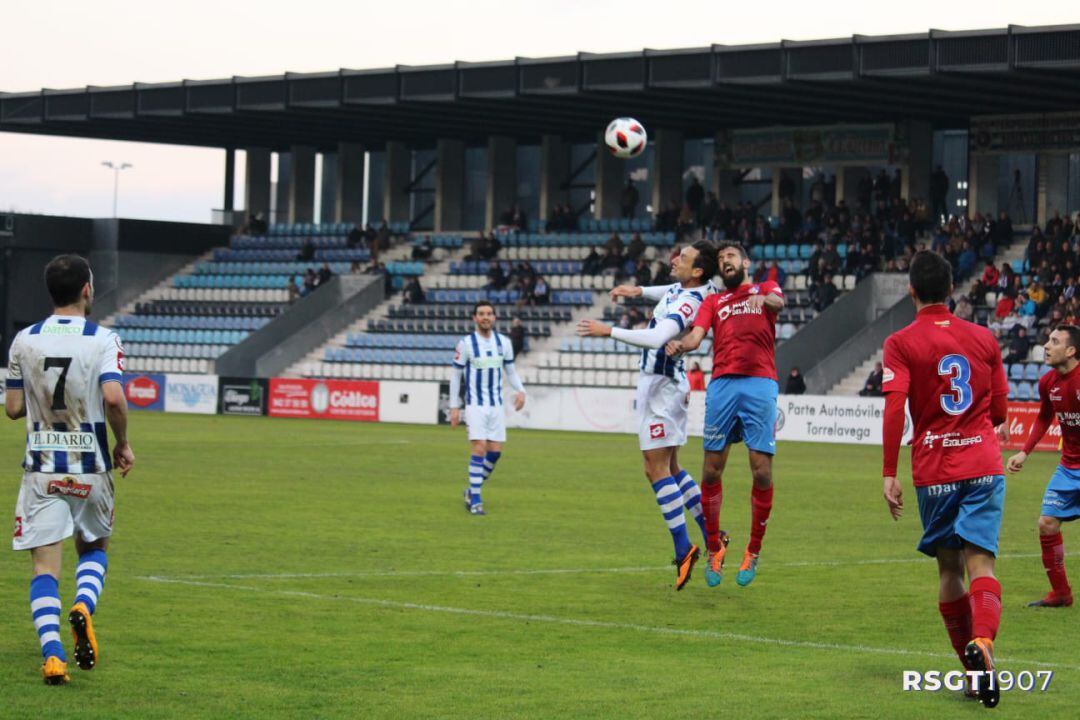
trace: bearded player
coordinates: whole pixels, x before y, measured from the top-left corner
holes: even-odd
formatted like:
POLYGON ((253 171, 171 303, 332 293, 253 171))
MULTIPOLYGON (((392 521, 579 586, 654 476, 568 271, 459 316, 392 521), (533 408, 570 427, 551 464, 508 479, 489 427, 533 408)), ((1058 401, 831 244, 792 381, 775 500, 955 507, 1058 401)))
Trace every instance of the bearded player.
MULTIPOLYGON (((994 644, 1001 615, 1001 586, 994 574, 1006 486, 996 430, 1007 433, 1007 382, 998 345, 990 330, 955 317, 945 304, 953 289, 950 263, 933 252, 921 251, 914 256, 909 273, 911 294, 917 313, 914 322, 887 338, 884 347, 883 389, 886 399, 883 433, 883 494, 894 520, 900 519, 903 509, 902 492, 895 473, 905 420, 904 407, 907 402, 913 422, 912 472, 924 533, 917 550, 937 559, 939 578, 939 610, 956 653, 968 671, 994 671, 994 644)), ((984 707, 997 706, 1000 691, 990 675, 982 675, 974 687, 984 707)))
POLYGON ((707 390, 704 441, 705 454, 702 491, 709 560, 705 574, 708 586, 720 585, 727 543, 718 526, 722 499, 722 478, 732 443, 744 441, 747 446, 753 483, 751 491, 752 522, 749 540, 735 580, 739 586, 746 586, 755 579, 761 547, 772 505, 773 492, 772 461, 775 450, 775 428, 778 387, 775 363, 775 331, 778 315, 785 305, 782 288, 772 281, 754 283, 748 276, 750 261, 744 248, 736 244, 724 244, 719 249, 719 270, 725 289, 706 299, 698 313, 691 331, 680 341, 673 341, 668 347, 669 354, 695 350, 709 331, 713 333, 713 371, 707 390))
POLYGON ((647 329, 633 330, 612 327, 602 322, 587 319, 580 322, 577 331, 580 336, 608 337, 642 348, 636 403, 638 414, 639 446, 643 455, 645 471, 675 545, 676 590, 681 590, 688 581, 700 551, 689 539, 682 506, 695 518, 704 533, 700 490, 688 472, 678 465, 677 449, 686 443, 689 385, 681 356, 667 354, 665 347, 668 342, 685 333, 706 297, 716 290, 711 279, 717 272, 717 250, 709 241, 699 241, 682 249, 671 261, 672 276, 679 282, 665 286, 638 287, 625 285, 614 288, 610 297, 643 297, 657 302, 647 329))
POLYGON ((1074 604, 1065 569, 1065 554, 1060 524, 1080 517, 1080 370, 1080 329, 1072 325, 1059 325, 1051 334, 1045 346, 1045 363, 1052 368, 1039 381, 1040 412, 1022 451, 1010 458, 1007 465, 1010 472, 1019 472, 1028 456, 1048 429, 1056 414, 1062 433, 1062 451, 1060 463, 1046 489, 1038 522, 1043 564, 1052 588, 1043 598, 1029 603, 1030 607, 1066 607, 1074 604))
POLYGON ((45 281, 55 309, 50 317, 18 333, 10 348, 5 412, 11 420, 26 417, 27 440, 23 477, 15 512, 14 550, 30 550, 34 576, 30 584, 30 606, 43 657, 42 673, 46 684, 59 685, 69 681, 66 652, 60 639, 61 603, 59 592, 63 541, 73 535, 78 556, 75 599, 67 617, 74 636, 74 657, 81 670, 92 670, 100 657, 92 620, 103 586, 108 566, 106 552, 112 531, 114 503, 113 465, 125 476, 135 461, 127 439, 127 407, 122 384, 123 352, 118 335, 87 320, 93 300, 93 279, 88 261, 74 254, 55 257, 45 268, 45 281), (112 428, 115 441, 113 452, 109 452, 106 424, 112 428))

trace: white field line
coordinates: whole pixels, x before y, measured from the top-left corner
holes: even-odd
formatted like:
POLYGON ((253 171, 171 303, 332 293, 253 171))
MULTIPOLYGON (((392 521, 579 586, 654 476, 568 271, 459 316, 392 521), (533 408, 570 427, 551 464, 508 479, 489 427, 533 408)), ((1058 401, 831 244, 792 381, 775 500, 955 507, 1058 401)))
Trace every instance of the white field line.
MULTIPOLYGON (((150 582, 216 589, 251 592, 274 596, 349 603, 393 609, 518 621, 529 623, 544 623, 567 626, 615 630, 626 630, 656 634, 731 641, 750 644, 855 653, 943 659, 955 661, 955 655, 903 649, 833 643, 781 639, 735 633, 662 627, 597 620, 590 620, 492 610, 483 610, 359 597, 317 594, 309 592, 268 589, 258 587, 151 576, 140 576, 136 579, 150 582)), ((1080 671, 1080 666, 1012 658, 998 658, 997 663, 1021 666, 1036 666, 1080 671)))
MULTIPOLYGON (((597 568, 555 568, 488 570, 421 570, 309 573, 231 574, 203 574, 174 576, 178 578, 190 580, 209 579, 278 579, 394 577, 455 577, 545 575, 612 574, 671 572, 672 565, 658 566, 607 567, 597 568)), ((762 563, 762 567, 775 568, 833 567, 900 564, 933 563, 930 558, 915 556, 907 558, 819 561, 806 561, 782 563, 762 563)), ((1042 557, 1039 553, 1001 555, 998 559, 1026 559, 1042 557)))

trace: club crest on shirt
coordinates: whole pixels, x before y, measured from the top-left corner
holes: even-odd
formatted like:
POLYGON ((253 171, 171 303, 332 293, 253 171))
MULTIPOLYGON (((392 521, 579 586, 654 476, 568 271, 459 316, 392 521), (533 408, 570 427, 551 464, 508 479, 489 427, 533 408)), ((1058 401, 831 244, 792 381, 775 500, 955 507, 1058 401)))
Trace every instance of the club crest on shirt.
POLYGON ((760 287, 757 285, 755 285, 750 288, 749 293, 750 294, 752 295, 757 294, 760 292, 760 287))

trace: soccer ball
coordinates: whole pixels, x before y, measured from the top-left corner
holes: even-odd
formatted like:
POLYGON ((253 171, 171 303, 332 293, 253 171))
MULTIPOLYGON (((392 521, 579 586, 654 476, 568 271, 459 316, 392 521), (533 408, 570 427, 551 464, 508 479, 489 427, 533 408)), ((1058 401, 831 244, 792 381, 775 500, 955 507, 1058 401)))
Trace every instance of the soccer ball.
POLYGON ((623 117, 612 120, 605 131, 605 142, 612 154, 622 159, 632 158, 642 154, 647 144, 647 134, 642 124, 633 118, 623 117))

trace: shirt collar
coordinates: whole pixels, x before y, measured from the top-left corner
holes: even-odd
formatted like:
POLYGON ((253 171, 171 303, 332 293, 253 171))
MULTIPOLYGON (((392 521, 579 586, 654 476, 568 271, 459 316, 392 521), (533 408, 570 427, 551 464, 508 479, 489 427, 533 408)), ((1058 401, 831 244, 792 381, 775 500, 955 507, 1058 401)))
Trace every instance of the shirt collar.
POLYGON ((924 307, 917 313, 917 319, 926 318, 931 319, 935 319, 943 317, 952 317, 953 313, 949 310, 947 306, 943 304, 935 304, 924 307))

